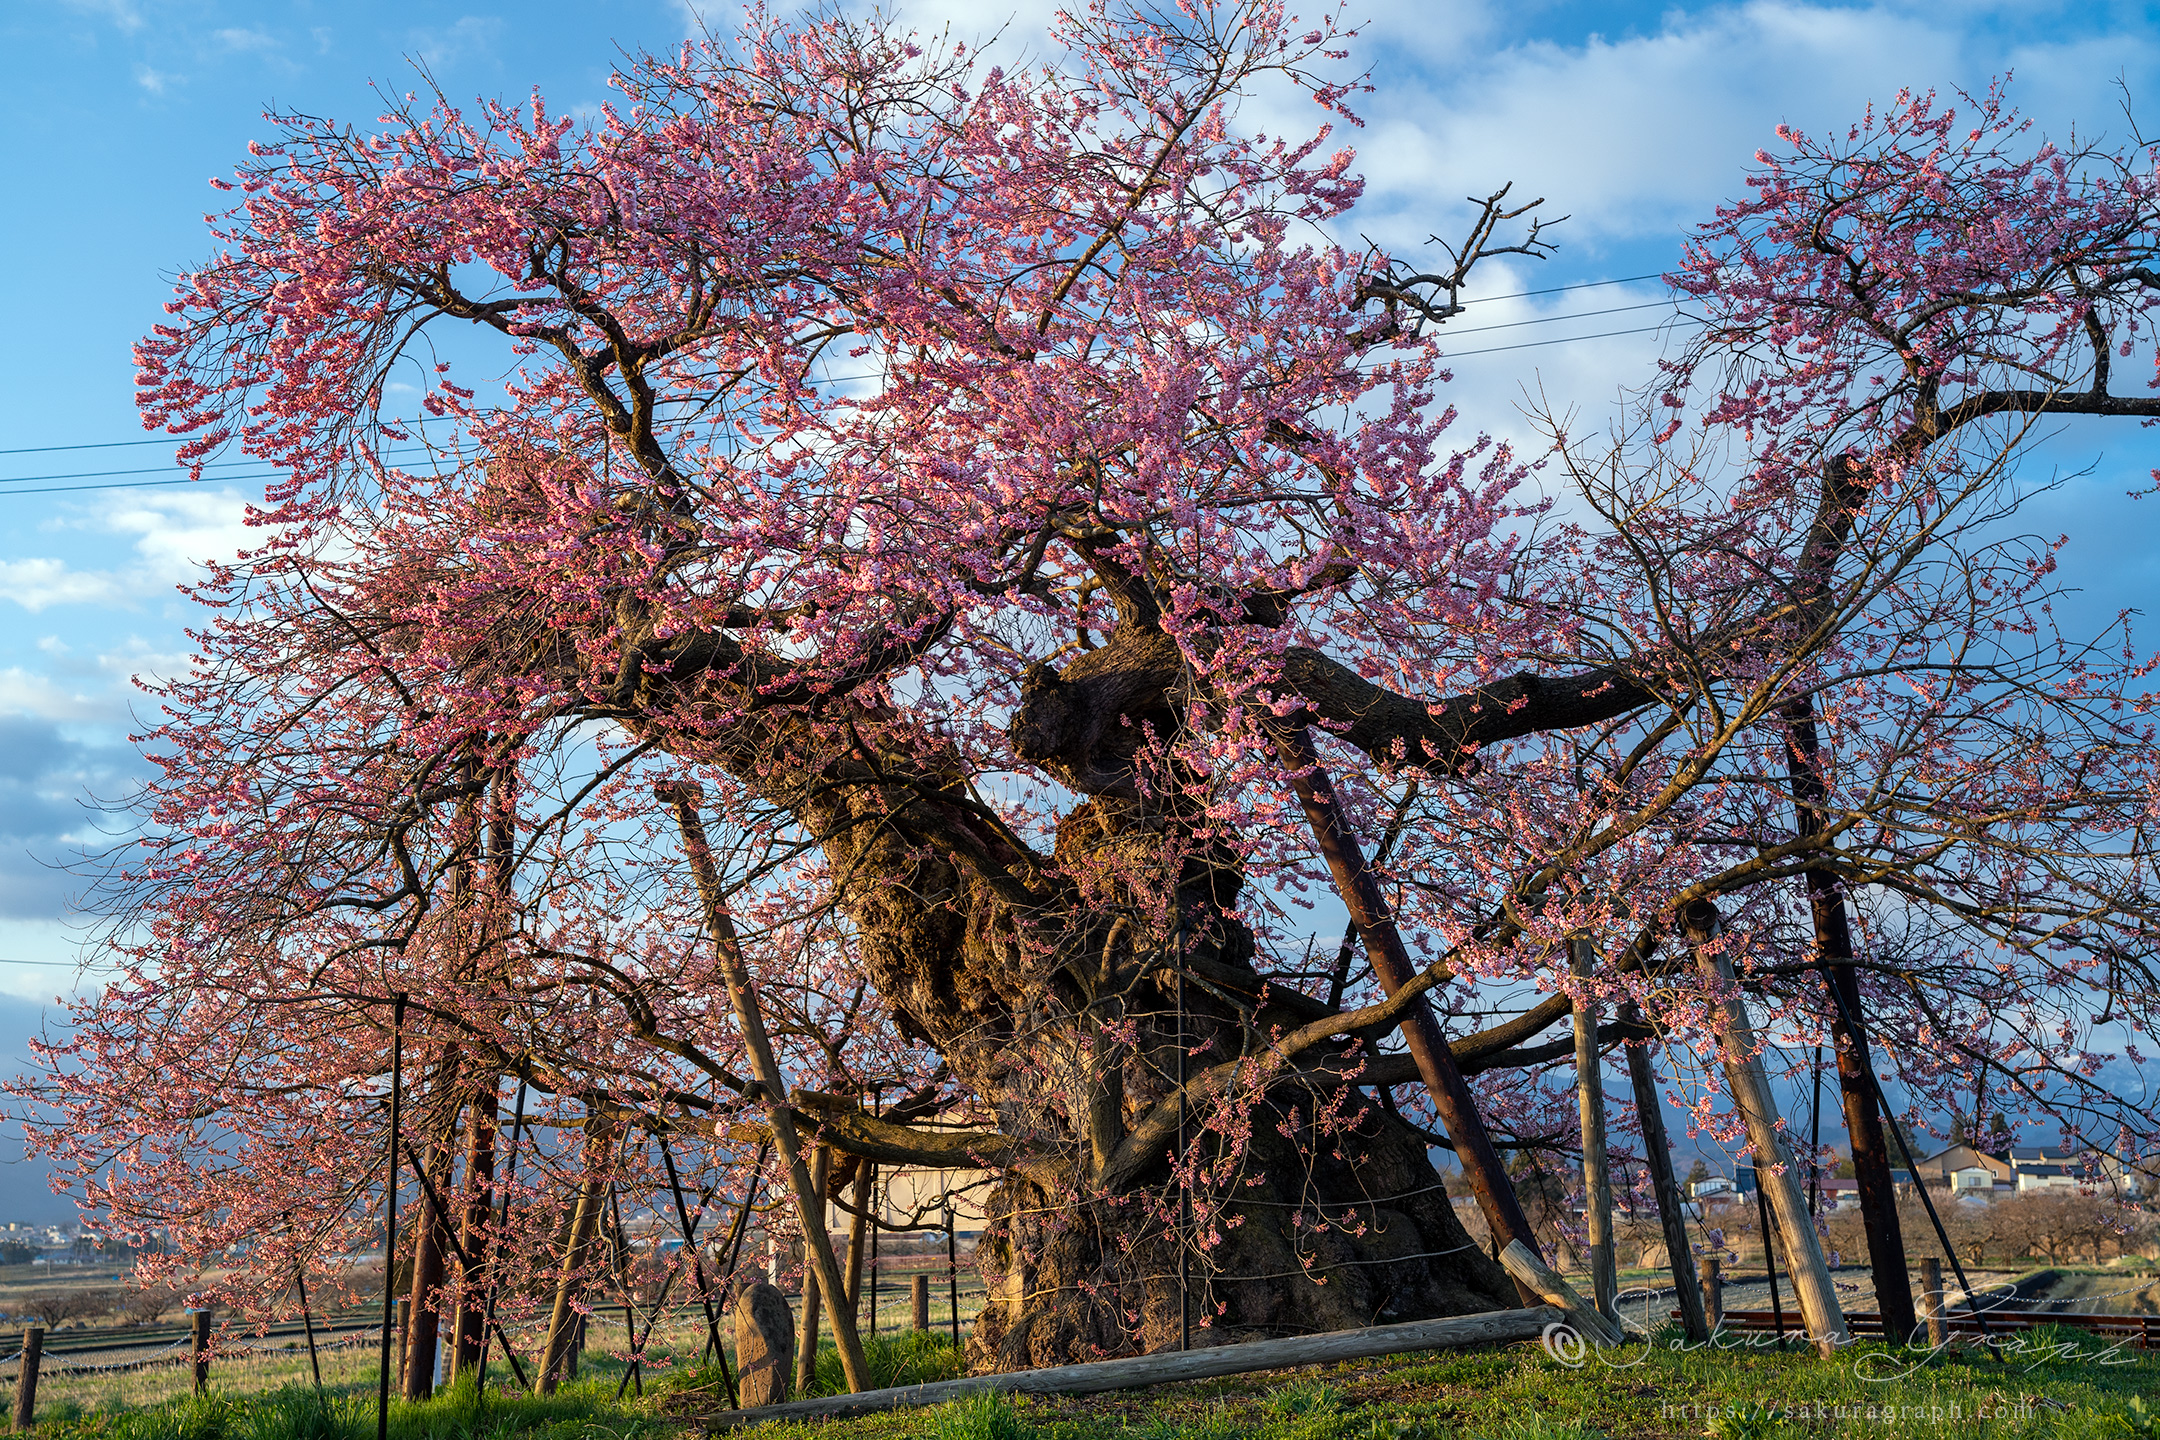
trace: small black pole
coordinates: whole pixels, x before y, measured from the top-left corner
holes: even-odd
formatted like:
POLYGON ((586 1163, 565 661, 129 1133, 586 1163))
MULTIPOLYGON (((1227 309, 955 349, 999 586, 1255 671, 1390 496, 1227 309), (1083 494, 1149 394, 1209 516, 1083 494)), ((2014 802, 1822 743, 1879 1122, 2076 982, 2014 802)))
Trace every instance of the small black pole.
POLYGON ((957 1292, 957 1273, 955 1217, 948 1190, 945 1200, 944 1221, 947 1238, 948 1262, 948 1284, 952 1340, 957 1350, 961 1345, 957 1292))
MULTIPOLYGON (((762 1178, 762 1169, 770 1150, 770 1139, 761 1144, 752 1168, 750 1180, 728 1244, 728 1264, 720 1286, 723 1297, 732 1293, 733 1283, 739 1270, 742 1250, 747 1237, 747 1224, 754 1209, 762 1178)), ((725 1376, 727 1372, 724 1353, 718 1355, 725 1376)), ((717 1348, 717 1335, 713 1342, 717 1348)))
POLYGON ((408 995, 401 991, 393 995, 393 1032, 389 1114, 389 1135, 386 1189, 385 1289, 378 1391, 378 1440, 387 1440, 387 1422, 395 1300, 394 1265, 397 1238, 396 1227, 399 1156, 399 1129, 401 1120, 402 1022, 408 995))
POLYGON ((1771 1239, 1769 1208, 1762 1180, 1761 1168, 1759 1164, 1755 1168, 1759 1224, 1764 1252, 1764 1258, 1768 1279, 1775 1332, 1780 1350, 1784 1345, 1783 1316, 1771 1239))
MULTIPOLYGON (((1181 964, 1176 977, 1176 1030, 1177 1042, 1176 1081, 1178 1088, 1177 1115, 1177 1162, 1180 1167, 1187 1167, 1187 1105, 1185 1089, 1187 1082, 1187 1060, 1185 975, 1181 964)), ((1189 1245, 1191 1221, 1189 1168, 1181 1185, 1179 1210, 1180 1228, 1178 1239, 1178 1290, 1180 1303, 1179 1350, 1190 1350, 1189 1245)))
POLYGON ((1822 1046, 1817 1042, 1813 1056, 1813 1100, 1811 1110, 1811 1141, 1809 1171, 1808 1209, 1811 1219, 1819 1214, 1820 1132, 1822 1090, 1822 1046))
POLYGON ((296 1283, 302 1307, 304 1324, 315 1387, 320 1398, 322 1385, 316 1339, 305 1285, 304 1266, 296 1274, 296 1283))
MULTIPOLYGON (((879 1244, 883 1207, 879 1204, 877 1187, 881 1177, 873 1167, 871 1184, 867 1199, 872 1208, 870 1224, 869 1287, 869 1318, 871 1335, 874 1339, 878 1332, 879 1244)), ((881 1118, 882 1100, 882 1086, 872 1084, 873 1118, 881 1118)))
MULTIPOLYGON (((696 1244, 696 1227, 690 1219, 679 1178, 665 1135, 658 1135, 657 1139, 677 1211, 679 1225, 691 1263, 693 1279, 696 1285, 707 1324, 707 1343, 717 1355, 731 1405, 739 1405, 739 1394, 725 1355, 716 1315, 703 1271, 701 1257, 696 1244)), ((746 1193, 744 1214, 747 1214, 750 1196, 746 1193)), ((759 1163, 761 1167, 765 1151, 761 1145, 759 1163)), ((754 1178, 750 1190, 755 1189, 754 1178)))

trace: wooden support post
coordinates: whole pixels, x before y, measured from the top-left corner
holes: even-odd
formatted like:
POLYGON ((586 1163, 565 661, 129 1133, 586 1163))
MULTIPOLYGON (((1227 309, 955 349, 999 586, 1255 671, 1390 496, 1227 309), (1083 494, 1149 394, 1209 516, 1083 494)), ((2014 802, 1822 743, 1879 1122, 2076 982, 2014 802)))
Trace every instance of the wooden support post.
MULTIPOLYGON (((815 1383, 815 1367, 821 1316, 825 1299, 818 1271, 812 1260, 811 1242, 806 1233, 801 1320, 798 1329, 795 1390, 806 1393, 815 1383)), ((829 1233, 825 1227, 831 1151, 828 1146, 820 1145, 815 1148, 811 1169, 812 1185, 816 1195, 817 1229, 829 1246, 829 1233)), ((841 1290, 834 1288, 835 1309, 840 1308, 841 1290)))
POLYGON ((601 1127, 589 1133, 584 1154, 585 1173, 567 1237, 536 1388, 538 1394, 552 1394, 563 1379, 574 1376, 581 1339, 581 1317, 574 1309, 575 1292, 585 1265, 587 1252, 599 1225, 609 1187, 608 1164, 612 1141, 604 1122, 587 1121, 601 1127))
POLYGON ((1729 1089, 1746 1125, 1758 1181, 1766 1193, 1786 1256, 1788 1268, 1808 1336, 1826 1358, 1851 1340, 1791 1156, 1778 1129, 1778 1114, 1757 1039, 1739 993, 1732 964, 1716 947, 1722 923, 1715 906, 1700 899, 1685 907, 1681 923, 1707 984, 1722 993, 1711 1009, 1729 1089))
POLYGON ((34 1424, 36 1394, 43 1343, 47 1331, 41 1326, 30 1326, 23 1332, 17 1393, 15 1399, 12 1428, 17 1434, 30 1430, 34 1424))
MULTIPOLYGON (((823 1217, 798 1142, 786 1079, 771 1048, 756 995, 724 897, 699 810, 702 789, 686 781, 657 785, 655 795, 673 807, 687 858, 699 892, 715 956, 734 1009, 752 1073, 768 1109, 774 1141, 787 1172, 803 1228, 811 1240, 814 1265, 826 1288, 837 1295, 841 1289, 839 1269, 822 1226, 823 1217)), ((870 1389, 870 1378, 852 1320, 844 1310, 836 1310, 833 1329, 843 1371, 851 1391, 870 1389)))
POLYGON ((192 1392, 198 1396, 205 1392, 210 1372, 209 1345, 212 1318, 209 1310, 202 1309, 191 1312, 192 1392))
MULTIPOLYGON (((1711 1329, 1693 1265, 1684 1202, 1673 1168, 1658 1086, 1649 1060, 1648 1041, 1623 1044, 1649 1167, 1686 1336, 1691 1343, 1700 1344, 1708 1341, 1711 1329)), ((1622 1020, 1640 1023, 1640 1014, 1631 1003, 1621 1011, 1622 1020)))
POLYGON ((1703 1254, 1698 1261, 1700 1290, 1705 1307, 1707 1327, 1713 1335, 1722 1327, 1724 1316, 1723 1287, 1720 1256, 1703 1254))
POLYGON ((916 1332, 926 1332, 930 1329, 929 1275, 919 1272, 910 1276, 910 1288, 912 1327, 916 1332))
POLYGON ((1930 1349, 1941 1350, 1946 1340, 1942 1270, 1941 1260, 1930 1255, 1921 1261, 1922 1286, 1921 1305, 1925 1320, 1927 1339, 1930 1349))
MULTIPOLYGON (((1606 1144, 1605 1111, 1597 1043, 1597 1006, 1579 994, 1573 1009, 1574 1052, 1582 1144, 1588 1257, 1593 1302, 1600 1315, 1616 1320, 1617 1275, 1612 1225, 1612 1196, 1606 1144)), ((1575 936, 1569 942, 1571 968, 1578 981, 1587 981, 1593 969, 1593 944, 1588 936, 1575 936)))
POLYGON ((852 1194, 853 1212, 850 1216, 847 1269, 847 1306, 861 1324, 865 1252, 869 1227, 869 1214, 873 1168, 868 1159, 858 1159, 852 1194))
MULTIPOLYGON (((1307 727, 1296 724, 1278 734, 1278 747, 1322 856, 1366 951, 1374 975, 1391 998, 1417 975, 1381 889, 1341 812, 1330 777, 1320 765, 1307 727)), ((1519 1240, 1535 1251, 1535 1237, 1468 1086, 1455 1063, 1444 1032, 1429 1004, 1421 996, 1401 1025, 1403 1037, 1495 1241, 1519 1240)))
POLYGON ((1501 1252, 1501 1264, 1516 1281, 1567 1313, 1575 1328, 1588 1340, 1602 1348, 1624 1342, 1627 1334, 1622 1326, 1602 1314, 1541 1260, 1531 1248, 1518 1240, 1510 1242, 1501 1252))

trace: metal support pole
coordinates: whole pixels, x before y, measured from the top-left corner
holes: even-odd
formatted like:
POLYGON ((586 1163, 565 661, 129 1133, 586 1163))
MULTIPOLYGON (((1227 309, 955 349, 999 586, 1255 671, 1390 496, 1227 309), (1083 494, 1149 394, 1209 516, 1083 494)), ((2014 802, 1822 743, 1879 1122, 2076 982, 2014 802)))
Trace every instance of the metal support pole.
MULTIPOLYGON (((877 1182, 878 1178, 873 1170, 873 1180, 870 1198, 873 1214, 869 1237, 869 1326, 873 1338, 878 1334, 878 1293, 880 1274, 880 1239, 884 1207, 878 1198, 877 1182)), ((871 1085, 873 1118, 881 1118, 882 1106, 882 1086, 871 1085)))
POLYGON ((961 1347, 960 1327, 957 1296, 957 1259, 955 1217, 948 1191, 944 1212, 944 1221, 947 1238, 948 1262, 948 1285, 952 1342, 957 1349, 961 1347))
POLYGON ((393 996, 393 1025, 386 1194, 386 1217, 384 1303, 379 1376, 377 1440, 387 1440, 390 1372, 395 1312, 395 1288, 396 1226, 401 1110, 402 1048, 402 1023, 408 996, 402 990, 393 996))
MULTIPOLYGON (((678 1215, 679 1226, 692 1264, 692 1272, 707 1324, 708 1342, 717 1355, 731 1405, 739 1405, 739 1397, 733 1376, 726 1359, 715 1312, 703 1272, 701 1259, 695 1241, 695 1230, 688 1213, 676 1166, 664 1135, 657 1138, 678 1215)), ((760 1147, 760 1167, 765 1150, 760 1147)), ((746 1194, 745 1210, 747 1214, 748 1198, 746 1194)))
POLYGON ((1190 1316, 1189 1289, 1191 1206, 1190 1168, 1187 1162, 1187 1105, 1185 1089, 1187 1082, 1188 1052, 1186 1021, 1185 975, 1181 964, 1177 972, 1175 987, 1177 1054, 1176 1059, 1176 1082, 1178 1089, 1177 1132, 1177 1165, 1187 1172, 1181 1183, 1178 1244, 1179 1350, 1190 1349, 1190 1316))
POLYGON ((305 1284, 303 1268, 296 1276, 296 1283, 302 1307, 302 1315, 315 1387, 320 1395, 322 1384, 316 1338, 313 1326, 305 1284))
POLYGON ((209 1344, 212 1315, 208 1309, 197 1309, 191 1315, 192 1393, 200 1397, 206 1390, 209 1374, 209 1344))
POLYGON ((1784 1323, 1778 1287, 1767 1197, 1758 1175, 1756 1190, 1758 1202, 1758 1215, 1776 1337, 1781 1350, 1784 1342, 1784 1323))

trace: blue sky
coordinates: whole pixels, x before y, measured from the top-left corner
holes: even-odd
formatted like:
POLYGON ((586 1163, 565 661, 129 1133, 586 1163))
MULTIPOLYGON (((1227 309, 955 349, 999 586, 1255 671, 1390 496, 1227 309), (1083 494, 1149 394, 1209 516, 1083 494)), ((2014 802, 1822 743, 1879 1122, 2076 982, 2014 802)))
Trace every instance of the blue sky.
MULTIPOLYGON (((268 4, 231 0, 48 0, 0 14, 4 180, 12 221, 0 231, 10 341, 0 351, 0 621, 0 1056, 17 1055, 45 1009, 79 983, 69 899, 81 884, 58 866, 97 833, 89 797, 122 795, 141 771, 131 749, 132 677, 181 664, 189 609, 174 590, 195 560, 235 549, 249 465, 200 485, 162 484, 168 449, 139 442, 128 347, 158 317, 169 273, 206 253, 207 178, 228 171, 273 105, 367 124, 378 111, 369 84, 409 90, 422 63, 455 99, 543 90, 557 111, 599 103, 619 51, 672 47, 698 22, 685 5, 644 0, 613 4, 268 4)), ((2117 77, 2142 101, 2146 131, 2160 134, 2160 18, 2143 4, 2015 3, 1685 5, 1364 3, 1370 34, 1360 53, 1380 84, 1354 136, 1371 189, 1348 231, 1405 248, 1458 224, 1463 197, 1510 181, 1570 216, 1555 260, 1493 267, 1483 295, 1649 274, 1672 265, 1683 230, 1740 187, 1744 166, 1780 122, 1827 130, 1910 87, 1975 87, 2015 70, 2015 97, 2049 131, 2124 132, 2117 77)), ((1461 338, 1453 399, 1477 428, 1527 435, 1518 407, 1531 388, 1593 420, 1646 374, 1660 336, 1610 333, 1650 322, 1655 310, 1589 315, 1661 298, 1654 281, 1491 301, 1461 324, 1516 327, 1461 338)), ((2154 509, 2122 499, 2160 459, 2147 432, 2068 427, 2038 460, 2077 475, 2039 511, 2034 528, 2073 536, 2069 565, 2094 616, 2141 604, 2155 582, 2154 509)), ((1050 5, 929 1, 898 7, 909 22, 971 38, 1004 28, 1007 46, 1037 49, 1050 5)), ((0 1165, 0 1219, 59 1211, 22 1168, 0 1165)), ((704 18, 724 31, 735 11, 715 5, 704 18)))

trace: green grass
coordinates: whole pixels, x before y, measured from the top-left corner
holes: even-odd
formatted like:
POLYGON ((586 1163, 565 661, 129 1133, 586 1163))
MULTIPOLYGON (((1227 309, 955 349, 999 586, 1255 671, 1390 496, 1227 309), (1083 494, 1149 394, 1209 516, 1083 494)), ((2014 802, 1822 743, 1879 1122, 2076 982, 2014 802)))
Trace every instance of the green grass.
MULTIPOLYGON (((1891 1436, 1935 1440, 2038 1436, 2042 1440, 2160 1440, 2160 1360, 2133 1353, 2105 1354, 2084 1332, 2039 1333, 2010 1364, 1968 1352, 1937 1356, 1866 1344, 1825 1363, 1809 1353, 1758 1348, 1705 1351, 1633 1346, 1568 1369, 1533 1345, 1404 1357, 1100 1396, 1048 1399, 995 1396, 841 1422, 776 1424, 746 1432, 758 1440, 1319 1440, 1694 1440, 1796 1440, 1812 1436, 1891 1436)), ((697 1417, 726 1407, 717 1371, 685 1368, 618 1404, 612 1375, 593 1375, 545 1399, 493 1391, 480 1402, 466 1386, 429 1402, 392 1405, 390 1435, 402 1440, 703 1440, 697 1417)), ((319 1400, 311 1387, 287 1386, 251 1396, 218 1393, 141 1408, 46 1406, 38 1428, 53 1440, 373 1440, 373 1388, 348 1386, 319 1400)), ((959 1367, 954 1350, 928 1336, 899 1336, 872 1342, 866 1355, 880 1385, 944 1378, 959 1367)))
MULTIPOLYGON (((373 1393, 330 1391, 320 1395, 311 1387, 289 1385, 257 1394, 239 1395, 218 1391, 139 1409, 105 1408, 90 1410, 69 1402, 40 1409, 38 1433, 75 1440, 375 1440, 378 1410, 373 1393)), ((493 1391, 479 1404, 469 1384, 422 1403, 393 1400, 389 1414, 390 1440, 570 1440, 574 1437, 630 1436, 680 1428, 613 1402, 613 1383, 597 1379, 569 1386, 550 1397, 493 1391)))

